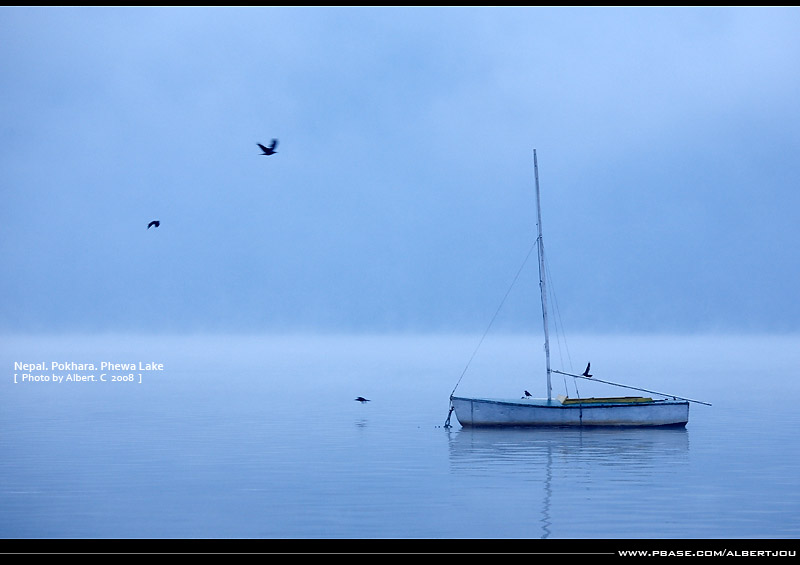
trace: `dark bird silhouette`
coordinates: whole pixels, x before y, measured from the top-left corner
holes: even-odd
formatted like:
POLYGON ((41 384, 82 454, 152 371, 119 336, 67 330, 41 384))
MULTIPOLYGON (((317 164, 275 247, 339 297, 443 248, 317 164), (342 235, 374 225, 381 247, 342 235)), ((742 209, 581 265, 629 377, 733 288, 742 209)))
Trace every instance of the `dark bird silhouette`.
POLYGON ((591 364, 589 362, 582 376, 589 378, 593 377, 592 376, 589 372, 591 364))
POLYGON ((275 149, 277 145, 278 141, 277 139, 272 139, 270 147, 267 147, 257 142, 257 144, 263 152, 262 155, 266 155, 268 156, 277 153, 275 149))
POLYGON ((152 220, 148 225, 147 229, 150 229, 150 227, 159 227, 160 225, 160 221, 156 220, 152 220))
POLYGON ((360 402, 362 403, 369 402, 370 400, 360 396, 355 399, 355 400, 360 402))
POLYGON ((524 391, 525 397, 530 397, 532 396, 530 392, 526 390, 524 391))

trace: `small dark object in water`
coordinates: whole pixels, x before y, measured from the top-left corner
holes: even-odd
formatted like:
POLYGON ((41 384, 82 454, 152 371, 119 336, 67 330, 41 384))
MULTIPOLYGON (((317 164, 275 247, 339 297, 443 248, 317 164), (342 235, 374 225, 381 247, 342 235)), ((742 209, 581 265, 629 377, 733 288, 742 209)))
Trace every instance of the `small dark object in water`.
POLYGON ((588 363, 586 368, 582 376, 589 378, 593 377, 592 376, 589 372, 591 364, 592 363, 588 363))
POLYGON ((369 402, 370 400, 360 396, 355 399, 355 400, 360 402, 362 403, 369 402))
POLYGON ((256 144, 261 148, 262 152, 263 151, 262 155, 266 155, 268 156, 277 153, 275 150, 278 140, 276 139, 272 139, 270 147, 267 147, 259 143, 256 144))
POLYGON ((147 229, 150 229, 150 227, 156 227, 156 228, 160 226, 160 221, 156 220, 152 220, 148 225, 147 229))

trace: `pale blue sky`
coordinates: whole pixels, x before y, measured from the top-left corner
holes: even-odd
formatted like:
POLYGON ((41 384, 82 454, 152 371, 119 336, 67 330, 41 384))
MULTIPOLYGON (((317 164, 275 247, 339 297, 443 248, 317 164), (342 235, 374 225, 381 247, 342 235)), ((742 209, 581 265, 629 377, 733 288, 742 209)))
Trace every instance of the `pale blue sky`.
MULTIPOLYGON (((666 331, 799 331, 800 227, 795 216, 800 205, 800 10, 793 8, 104 8, 14 7, 0 9, 1 118, 0 205, 0 329, 7 331, 298 331, 483 331, 536 236, 532 149, 539 155, 545 243, 562 320, 569 332, 666 331), (278 155, 261 157, 255 143, 279 138, 278 155), (152 218, 162 222, 158 229, 145 229, 152 218)), ((502 327, 537 330, 540 326, 536 262, 530 260, 497 323, 502 327)))

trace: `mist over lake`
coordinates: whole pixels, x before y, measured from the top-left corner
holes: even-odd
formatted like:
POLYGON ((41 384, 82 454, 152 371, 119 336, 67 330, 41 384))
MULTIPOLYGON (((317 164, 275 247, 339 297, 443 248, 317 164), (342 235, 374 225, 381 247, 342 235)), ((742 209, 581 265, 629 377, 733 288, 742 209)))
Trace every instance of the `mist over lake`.
MULTIPOLYGON (((161 337, 126 335, 5 338, 0 353, 2 376, 0 526, 3 538, 72 538, 549 538, 796 538, 800 524, 797 429, 798 413, 779 399, 799 392, 792 372, 798 361, 797 336, 582 336, 570 341, 571 351, 591 355, 596 374, 710 402, 714 406, 692 405, 686 429, 490 429, 444 428, 450 394, 479 336, 430 335, 228 335, 161 337), (13 361, 34 358, 84 361, 149 359, 164 364, 164 371, 143 372, 141 382, 12 383, 13 361)), ((518 397, 524 388, 543 393, 544 380, 539 338, 531 335, 497 335, 486 339, 459 387, 478 394, 518 397)), ((594 393, 582 381, 581 394, 594 393)))

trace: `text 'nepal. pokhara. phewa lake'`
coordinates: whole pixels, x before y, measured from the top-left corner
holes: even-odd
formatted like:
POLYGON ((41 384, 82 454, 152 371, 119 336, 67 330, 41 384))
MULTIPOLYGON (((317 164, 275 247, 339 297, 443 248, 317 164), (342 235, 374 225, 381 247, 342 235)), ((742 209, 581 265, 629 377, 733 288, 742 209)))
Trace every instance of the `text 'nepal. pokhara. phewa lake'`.
MULTIPOLYGON (((799 416, 792 400, 800 393, 796 372, 800 359, 797 336, 582 336, 571 341, 569 356, 553 355, 553 366, 579 373, 590 360, 594 376, 712 403, 691 405, 686 428, 642 429, 588 428, 463 428, 455 419, 445 428, 450 395, 458 382, 458 393, 515 398, 527 390, 539 397, 546 395, 540 335, 490 335, 459 379, 476 346, 476 335, 338 336, 334 335, 110 336, 6 336, 0 349, 2 408, 0 415, 0 536, 7 538, 796 538, 800 533, 799 416)), ((619 394, 596 383, 557 376, 553 380, 553 393, 585 396, 619 394)))

